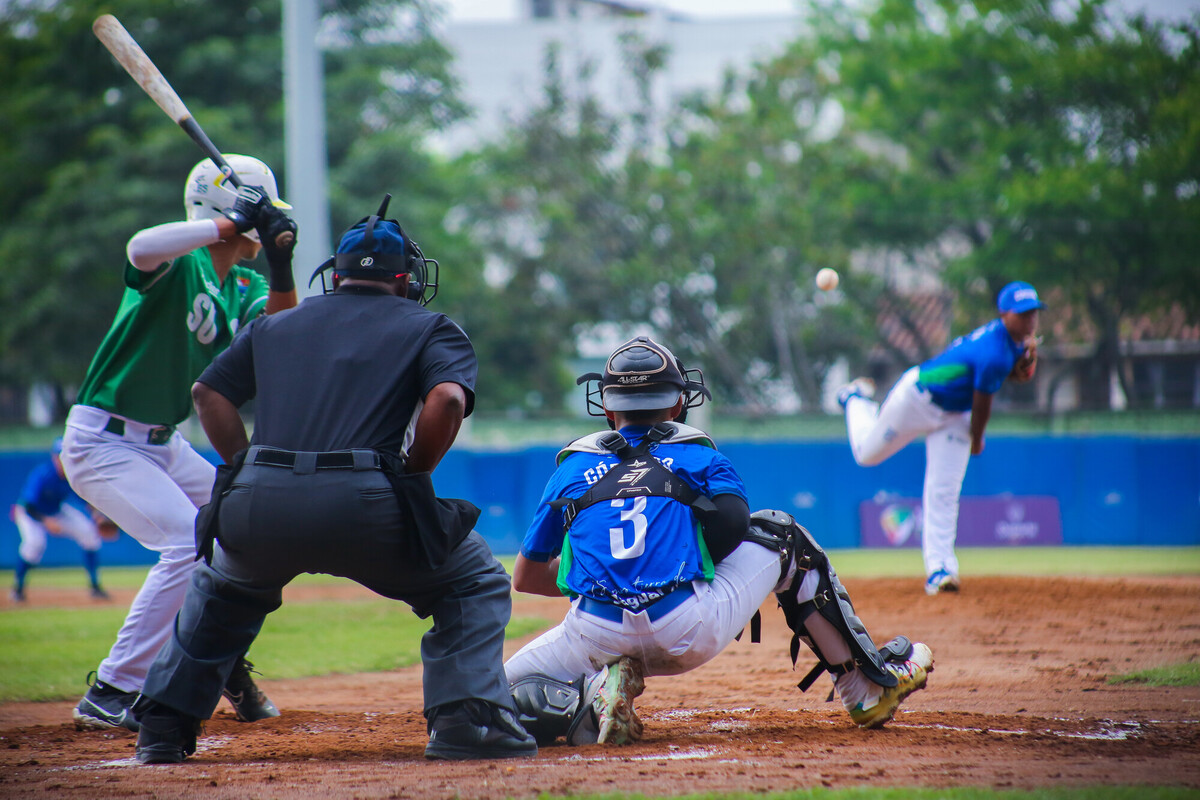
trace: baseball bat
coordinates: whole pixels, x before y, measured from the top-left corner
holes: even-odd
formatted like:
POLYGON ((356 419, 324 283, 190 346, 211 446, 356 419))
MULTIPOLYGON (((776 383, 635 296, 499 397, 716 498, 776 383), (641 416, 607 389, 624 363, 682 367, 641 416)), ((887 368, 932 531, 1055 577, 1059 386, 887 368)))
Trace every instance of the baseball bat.
MULTIPOLYGON (((92 27, 96 36, 135 81, 169 118, 176 122, 225 175, 232 185, 240 189, 243 183, 189 111, 182 100, 160 71, 115 16, 104 13, 95 20, 92 27)), ((276 246, 289 247, 295 237, 291 231, 285 231, 276 237, 276 246)))

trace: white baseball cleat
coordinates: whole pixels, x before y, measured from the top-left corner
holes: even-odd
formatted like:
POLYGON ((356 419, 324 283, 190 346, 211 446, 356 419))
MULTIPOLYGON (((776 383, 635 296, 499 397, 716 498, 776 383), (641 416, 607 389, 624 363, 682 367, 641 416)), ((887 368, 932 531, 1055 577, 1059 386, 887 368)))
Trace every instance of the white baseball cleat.
POLYGON ((928 595, 936 595, 940 593, 957 592, 960 590, 960 583, 958 577, 943 569, 939 569, 930 575, 925 583, 925 590, 928 595))

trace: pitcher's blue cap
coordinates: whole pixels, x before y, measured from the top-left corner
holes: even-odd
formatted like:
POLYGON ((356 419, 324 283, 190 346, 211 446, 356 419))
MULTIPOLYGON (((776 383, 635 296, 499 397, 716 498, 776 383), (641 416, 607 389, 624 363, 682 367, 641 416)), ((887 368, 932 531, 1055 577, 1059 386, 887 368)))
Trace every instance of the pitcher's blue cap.
POLYGON ((1040 301, 1036 290, 1029 282, 1015 281, 1005 286, 1000 292, 997 301, 998 311, 1021 313, 1034 309, 1044 308, 1045 304, 1040 301))

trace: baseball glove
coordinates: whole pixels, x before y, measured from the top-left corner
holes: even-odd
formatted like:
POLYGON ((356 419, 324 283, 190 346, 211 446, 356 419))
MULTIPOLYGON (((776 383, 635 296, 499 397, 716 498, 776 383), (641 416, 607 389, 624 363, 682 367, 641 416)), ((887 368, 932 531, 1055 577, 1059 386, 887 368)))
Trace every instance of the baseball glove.
POLYGON ((92 509, 92 515, 93 521, 99 532, 101 539, 108 542, 114 541, 119 538, 120 531, 118 526, 110 519, 99 511, 92 509))
POLYGON ((1031 336, 1026 339, 1024 352, 1017 360, 1008 378, 1017 383, 1025 383, 1033 379, 1036 372, 1038 359, 1038 339, 1031 336))

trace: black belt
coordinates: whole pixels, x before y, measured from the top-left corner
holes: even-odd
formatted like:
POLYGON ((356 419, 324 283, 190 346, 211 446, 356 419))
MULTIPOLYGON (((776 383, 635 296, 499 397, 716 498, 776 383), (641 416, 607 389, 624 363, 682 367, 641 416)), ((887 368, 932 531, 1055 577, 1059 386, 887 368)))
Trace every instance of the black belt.
POLYGON ((385 464, 379 453, 368 449, 363 449, 321 452, 297 452, 257 446, 249 453, 248 463, 292 469, 298 472, 325 469, 382 470, 385 464))
POLYGON ((623 621, 623 611, 628 610, 632 613, 646 612, 649 619, 655 621, 674 610, 695 593, 691 583, 679 587, 648 605, 637 609, 623 607, 612 603, 602 601, 586 596, 581 596, 578 607, 581 611, 618 623, 623 621))
MULTIPOLYGON (((175 431, 175 426, 155 426, 149 428, 147 432, 147 443, 154 445, 163 445, 167 443, 175 431)), ((126 428, 125 420, 111 415, 104 429, 108 433, 124 437, 126 428)))

